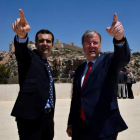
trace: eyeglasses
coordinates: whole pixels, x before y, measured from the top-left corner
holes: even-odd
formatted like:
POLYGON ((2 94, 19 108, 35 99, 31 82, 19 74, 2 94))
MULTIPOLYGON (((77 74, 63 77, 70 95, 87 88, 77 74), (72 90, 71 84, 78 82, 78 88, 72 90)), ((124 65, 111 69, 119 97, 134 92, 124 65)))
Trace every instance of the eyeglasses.
POLYGON ((87 46, 90 46, 92 43, 94 46, 98 46, 97 45, 101 43, 99 42, 84 42, 83 44, 87 46))

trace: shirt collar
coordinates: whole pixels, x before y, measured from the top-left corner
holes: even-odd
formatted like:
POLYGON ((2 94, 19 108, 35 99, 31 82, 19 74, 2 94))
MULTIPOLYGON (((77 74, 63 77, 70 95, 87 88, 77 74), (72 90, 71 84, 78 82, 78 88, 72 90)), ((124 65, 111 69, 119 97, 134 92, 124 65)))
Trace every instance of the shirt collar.
POLYGON ((91 61, 86 60, 87 64, 90 62, 95 63, 100 56, 102 54, 99 54, 99 55, 95 60, 91 61))
POLYGON ((40 57, 44 60, 46 60, 48 59, 42 56, 40 57))

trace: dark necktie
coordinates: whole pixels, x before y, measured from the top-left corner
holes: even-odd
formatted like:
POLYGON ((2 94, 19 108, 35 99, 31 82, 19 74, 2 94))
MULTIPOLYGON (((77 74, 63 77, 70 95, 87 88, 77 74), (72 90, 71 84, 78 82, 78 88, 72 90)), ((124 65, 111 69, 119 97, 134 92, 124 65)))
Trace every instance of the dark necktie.
MULTIPOLYGON (((82 90, 84 87, 84 85, 88 76, 89 73, 92 68, 92 64, 94 63, 90 62, 88 64, 88 69, 85 75, 84 80, 82 86, 82 90)), ((85 115, 84 114, 82 104, 81 107, 81 117, 84 121, 85 119, 85 115)))
MULTIPOLYGON (((52 109, 54 107, 53 96, 53 80, 50 68, 48 61, 46 59, 45 63, 45 67, 46 66, 49 77, 50 82, 49 89, 50 96, 49 100, 50 106, 52 109)), ((46 109, 47 104, 45 107, 46 109)))

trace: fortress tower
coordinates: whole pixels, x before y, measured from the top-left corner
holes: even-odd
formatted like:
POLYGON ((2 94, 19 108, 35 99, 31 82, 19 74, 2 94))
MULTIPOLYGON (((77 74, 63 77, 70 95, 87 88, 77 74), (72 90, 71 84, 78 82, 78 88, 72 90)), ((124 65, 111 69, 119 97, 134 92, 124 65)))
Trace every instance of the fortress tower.
POLYGON ((60 43, 60 40, 58 39, 55 40, 56 43, 60 43))
POLYGON ((9 52, 15 52, 14 41, 12 41, 12 44, 9 44, 9 52))
POLYGON ((72 42, 71 41, 70 46, 75 46, 75 44, 76 43, 72 42))

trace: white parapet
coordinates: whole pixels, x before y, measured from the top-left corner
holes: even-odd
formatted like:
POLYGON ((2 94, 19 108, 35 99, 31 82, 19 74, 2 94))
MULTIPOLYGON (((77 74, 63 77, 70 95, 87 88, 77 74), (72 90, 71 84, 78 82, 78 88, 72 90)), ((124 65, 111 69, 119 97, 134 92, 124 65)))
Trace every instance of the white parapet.
MULTIPOLYGON (((0 84, 0 101, 15 101, 18 95, 19 87, 19 85, 17 84, 0 84)), ((72 88, 72 84, 70 83, 55 83, 56 94, 56 98, 59 99, 69 99, 71 98, 72 88)), ((132 88, 134 96, 136 96, 140 95, 140 82, 136 82, 138 83, 132 85, 132 88)))
MULTIPOLYGON (((19 85, 17 84, 0 84, 0 101, 15 101, 18 95, 19 89, 19 85)), ((72 84, 70 83, 56 83, 55 86, 56 94, 56 98, 59 99, 70 99, 71 97, 72 84)))

